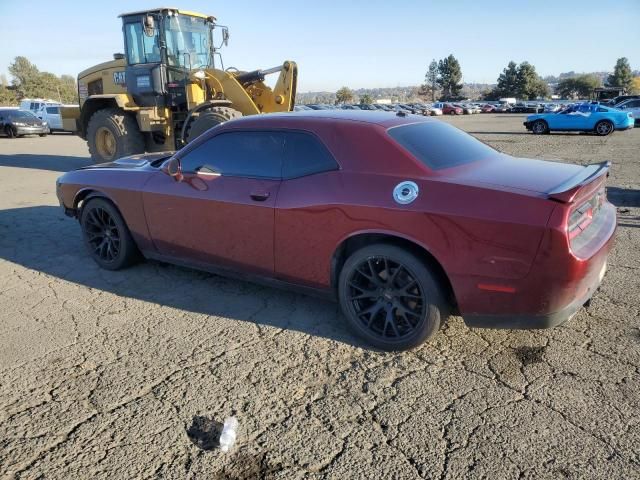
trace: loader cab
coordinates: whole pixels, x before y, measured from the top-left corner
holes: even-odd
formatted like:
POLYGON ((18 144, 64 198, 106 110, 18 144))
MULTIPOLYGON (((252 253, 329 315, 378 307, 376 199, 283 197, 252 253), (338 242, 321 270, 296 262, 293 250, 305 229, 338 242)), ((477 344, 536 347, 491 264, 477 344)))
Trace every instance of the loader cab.
MULTIPOLYGON (((122 14, 126 62, 126 69, 121 79, 114 76, 114 81, 123 83, 137 105, 149 107, 179 107, 187 102, 186 89, 191 73, 196 70, 215 68, 214 60, 219 54, 213 43, 214 18, 192 12, 184 12, 174 9, 155 10, 122 14)), ((229 38, 225 27, 220 27, 224 38, 229 38)))

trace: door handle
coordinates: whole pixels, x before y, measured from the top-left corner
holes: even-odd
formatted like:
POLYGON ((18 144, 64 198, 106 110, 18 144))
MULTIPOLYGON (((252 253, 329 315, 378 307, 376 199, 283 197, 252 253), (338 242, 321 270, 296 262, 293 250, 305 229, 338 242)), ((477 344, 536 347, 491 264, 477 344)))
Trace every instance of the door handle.
POLYGON ((270 194, 268 193, 270 192, 251 192, 250 197, 255 201, 264 201, 268 199, 270 194))

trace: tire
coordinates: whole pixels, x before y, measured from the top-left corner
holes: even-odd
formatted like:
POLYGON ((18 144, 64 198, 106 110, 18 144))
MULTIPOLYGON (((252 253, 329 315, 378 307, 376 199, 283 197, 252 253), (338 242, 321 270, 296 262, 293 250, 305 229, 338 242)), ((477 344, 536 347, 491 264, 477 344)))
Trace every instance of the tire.
POLYGON ((595 133, 600 136, 606 136, 610 134, 614 131, 614 125, 608 120, 602 120, 598 122, 597 122, 594 129, 595 133))
POLYGON ((455 110, 450 110, 449 114, 451 115, 455 115, 457 114, 455 110))
POLYGON ((40 137, 45 137, 48 135, 46 134, 39 134, 40 137))
POLYGON ((538 135, 547 133, 549 131, 547 122, 543 120, 536 120, 532 125, 531 130, 532 128, 532 133, 538 135))
POLYGON ((94 163, 100 163, 112 161, 125 156, 144 153, 145 149, 144 137, 140 131, 136 119, 132 116, 117 108, 106 108, 96 111, 90 118, 87 129, 87 140, 91 156, 94 163))
POLYGON ((7 125, 4 130, 5 134, 8 138, 13 139, 17 137, 16 131, 14 129, 11 125, 7 125))
POLYGON ((202 134, 212 128, 227 121, 242 117, 242 113, 230 107, 214 107, 199 113, 191 122, 185 135, 187 144, 189 143, 202 134))
POLYGON ((96 197, 89 200, 82 208, 80 220, 84 243, 91 257, 101 268, 109 270, 119 270, 130 266, 139 259, 139 252, 126 224, 116 207, 108 200, 96 197))
POLYGON ((443 293, 436 278, 422 261, 408 251, 396 246, 385 244, 373 244, 356 251, 346 261, 340 273, 338 291, 341 308, 352 330, 374 347, 387 351, 399 351, 411 349, 421 344, 438 331, 441 321, 448 313, 443 293))

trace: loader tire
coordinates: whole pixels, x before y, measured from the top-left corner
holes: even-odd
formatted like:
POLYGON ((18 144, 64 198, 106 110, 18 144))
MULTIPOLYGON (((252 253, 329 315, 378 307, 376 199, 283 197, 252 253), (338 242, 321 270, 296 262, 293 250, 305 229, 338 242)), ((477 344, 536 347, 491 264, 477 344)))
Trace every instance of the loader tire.
POLYGON ((87 130, 87 139, 90 153, 94 163, 100 163, 112 161, 122 157, 145 152, 145 144, 143 136, 134 117, 117 108, 107 108, 96 111, 90 118, 87 130))
POLYGON ((199 113, 191 122, 185 135, 187 144, 189 143, 206 131, 218 125, 227 121, 242 117, 242 113, 230 107, 214 107, 199 113))

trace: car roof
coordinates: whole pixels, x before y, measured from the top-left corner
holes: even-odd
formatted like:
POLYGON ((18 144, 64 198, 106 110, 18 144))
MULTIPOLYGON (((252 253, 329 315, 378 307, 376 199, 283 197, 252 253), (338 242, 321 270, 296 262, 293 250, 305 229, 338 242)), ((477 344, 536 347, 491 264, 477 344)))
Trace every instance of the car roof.
POLYGON ((402 115, 393 112, 364 110, 303 110, 299 111, 246 116, 225 124, 231 128, 238 127, 253 127, 264 128, 284 126, 302 126, 316 123, 335 122, 354 122, 371 124, 387 128, 399 125, 420 122, 431 122, 438 121, 427 117, 410 114, 402 115))

